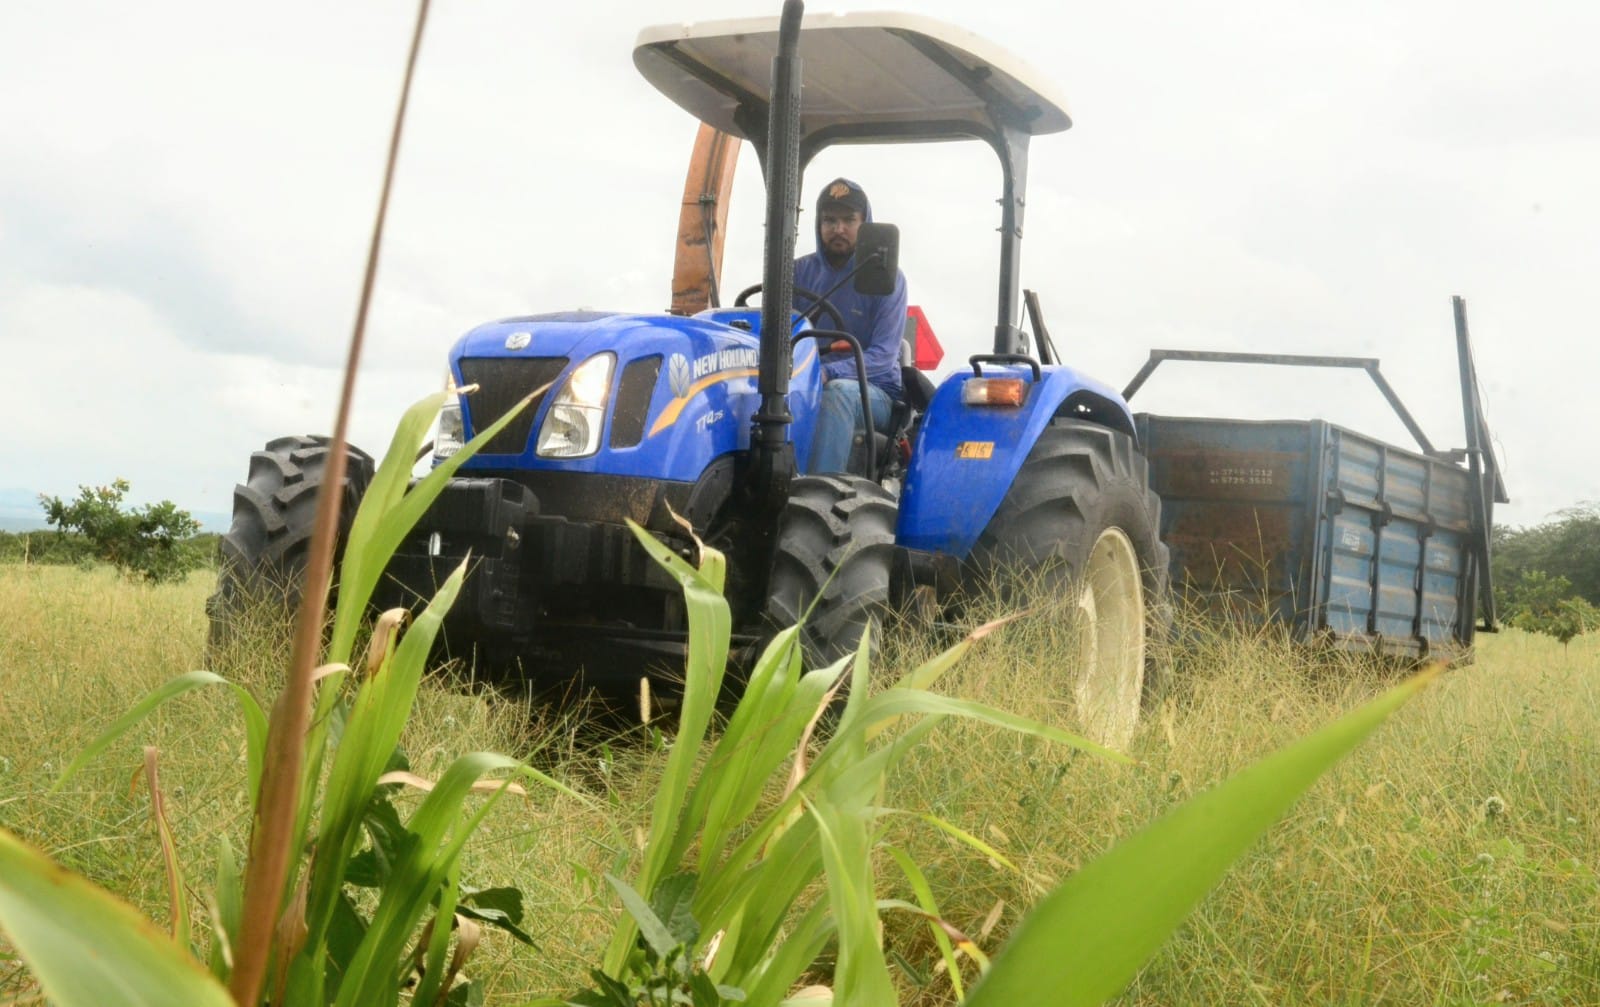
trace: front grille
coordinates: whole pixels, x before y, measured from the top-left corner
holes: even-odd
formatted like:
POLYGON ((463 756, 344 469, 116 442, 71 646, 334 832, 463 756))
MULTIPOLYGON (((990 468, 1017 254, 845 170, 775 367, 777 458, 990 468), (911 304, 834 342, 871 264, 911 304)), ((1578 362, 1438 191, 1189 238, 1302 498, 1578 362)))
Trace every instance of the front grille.
MULTIPOLYGON (((558 377, 569 361, 564 357, 539 357, 535 358, 507 358, 463 359, 460 364, 463 384, 478 384, 480 389, 466 397, 468 421, 473 434, 487 428, 527 395, 547 386, 558 377)), ((539 394, 520 414, 481 449, 484 454, 521 454, 526 450, 533 423, 547 389, 539 394)))

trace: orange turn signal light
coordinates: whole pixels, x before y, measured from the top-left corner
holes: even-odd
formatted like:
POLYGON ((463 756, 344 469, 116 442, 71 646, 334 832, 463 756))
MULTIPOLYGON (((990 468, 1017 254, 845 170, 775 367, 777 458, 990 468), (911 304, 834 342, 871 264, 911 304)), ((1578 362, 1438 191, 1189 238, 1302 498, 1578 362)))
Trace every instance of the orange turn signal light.
POLYGON ((962 402, 970 406, 990 406, 1019 407, 1023 405, 1026 394, 1026 382, 1021 378, 990 378, 974 377, 963 383, 962 402))

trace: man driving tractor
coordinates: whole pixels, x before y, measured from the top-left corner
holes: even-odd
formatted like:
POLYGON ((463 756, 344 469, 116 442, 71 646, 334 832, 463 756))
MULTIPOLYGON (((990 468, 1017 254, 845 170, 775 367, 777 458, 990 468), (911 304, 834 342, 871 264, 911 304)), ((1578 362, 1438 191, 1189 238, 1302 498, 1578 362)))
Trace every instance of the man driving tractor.
MULTIPOLYGON (((808 309, 807 295, 823 295, 839 311, 843 327, 860 342, 865 361, 874 428, 881 430, 889 423, 893 402, 902 396, 900 347, 906 325, 907 289, 904 273, 897 271, 893 292, 883 297, 861 293, 845 282, 857 265, 855 258, 859 228, 872 220, 871 205, 863 188, 848 179, 838 178, 825 185, 817 200, 816 237, 817 251, 795 259, 796 307, 808 309)), ((830 355, 824 362, 826 379, 808 466, 810 474, 845 471, 855 433, 864 430, 859 383, 852 353, 830 355)))

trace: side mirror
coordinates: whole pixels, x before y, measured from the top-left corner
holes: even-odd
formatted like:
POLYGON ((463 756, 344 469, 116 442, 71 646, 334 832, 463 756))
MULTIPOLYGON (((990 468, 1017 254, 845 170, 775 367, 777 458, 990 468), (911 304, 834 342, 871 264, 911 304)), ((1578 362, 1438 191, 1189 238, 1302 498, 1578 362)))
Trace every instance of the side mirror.
POLYGON ((859 269, 854 278, 854 288, 857 292, 874 296, 885 296, 893 293, 898 273, 899 232, 896 225, 874 222, 861 224, 857 237, 856 258, 859 269))

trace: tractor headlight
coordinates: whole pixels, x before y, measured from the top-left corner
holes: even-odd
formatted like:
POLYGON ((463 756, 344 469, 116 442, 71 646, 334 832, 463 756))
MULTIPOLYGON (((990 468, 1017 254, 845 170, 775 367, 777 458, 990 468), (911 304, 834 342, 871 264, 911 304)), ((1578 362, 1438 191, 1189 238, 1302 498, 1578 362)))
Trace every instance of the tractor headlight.
POLYGON ((613 353, 602 353, 591 357, 574 370, 552 403, 540 428, 536 450, 539 457, 560 458, 575 458, 593 454, 598 450, 615 357, 613 353))
POLYGON ((465 435, 458 387, 451 372, 447 370, 445 388, 447 395, 436 420, 433 452, 436 461, 443 461, 461 449, 465 441, 465 435))
POLYGON ((464 444, 465 439, 463 422, 459 398, 451 397, 442 405, 438 418, 437 432, 434 441, 434 456, 441 461, 455 454, 464 444))

